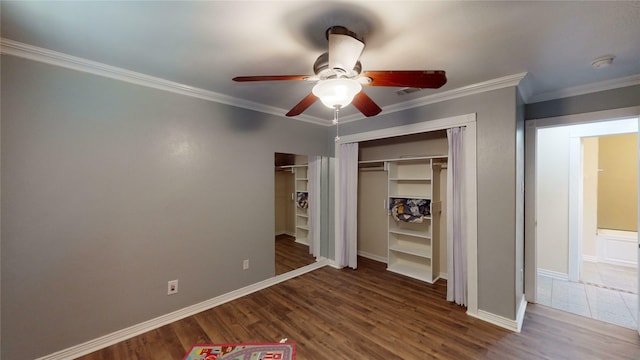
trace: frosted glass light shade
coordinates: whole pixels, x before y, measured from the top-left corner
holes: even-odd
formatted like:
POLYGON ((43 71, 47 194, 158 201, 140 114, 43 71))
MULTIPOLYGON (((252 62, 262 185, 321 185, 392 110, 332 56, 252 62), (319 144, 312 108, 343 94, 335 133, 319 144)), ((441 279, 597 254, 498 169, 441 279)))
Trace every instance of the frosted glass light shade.
POLYGON ((362 87, 358 81, 349 79, 340 78, 338 79, 328 79, 319 81, 312 89, 312 93, 319 98, 324 105, 330 108, 341 108, 346 106, 351 103, 355 95, 361 91, 362 87))

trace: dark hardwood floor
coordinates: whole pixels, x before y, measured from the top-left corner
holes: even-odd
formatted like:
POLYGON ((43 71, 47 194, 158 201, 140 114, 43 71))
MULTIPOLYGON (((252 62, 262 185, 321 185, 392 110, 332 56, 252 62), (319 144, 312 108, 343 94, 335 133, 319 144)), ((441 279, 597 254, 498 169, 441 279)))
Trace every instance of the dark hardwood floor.
POLYGON ((181 359, 193 343, 272 342, 285 338, 297 344, 297 359, 601 359, 640 359, 640 338, 637 332, 538 305, 529 304, 521 334, 512 332, 466 315, 464 308, 445 301, 446 282, 442 280, 432 285, 386 271, 384 264, 360 257, 358 270, 325 267, 157 329, 80 358, 84 360, 122 359, 181 359))
POLYGON ((309 254, 309 246, 298 243, 295 242, 295 238, 289 235, 282 234, 275 237, 275 275, 279 275, 302 267, 316 262, 315 258, 309 254))

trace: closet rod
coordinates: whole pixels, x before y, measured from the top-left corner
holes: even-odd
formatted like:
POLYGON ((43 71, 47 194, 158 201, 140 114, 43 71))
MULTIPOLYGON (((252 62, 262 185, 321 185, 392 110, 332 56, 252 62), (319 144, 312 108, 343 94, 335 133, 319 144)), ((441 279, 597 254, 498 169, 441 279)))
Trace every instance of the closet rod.
POLYGON ((363 167, 359 168, 359 171, 384 171, 384 167, 382 166, 378 167, 363 167))

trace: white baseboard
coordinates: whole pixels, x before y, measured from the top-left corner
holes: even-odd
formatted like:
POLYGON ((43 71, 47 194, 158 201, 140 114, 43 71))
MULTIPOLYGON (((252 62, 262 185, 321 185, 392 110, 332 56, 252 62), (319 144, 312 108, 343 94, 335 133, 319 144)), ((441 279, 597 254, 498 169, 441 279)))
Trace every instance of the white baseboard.
POLYGON ((526 299, 524 293, 521 298, 521 302, 520 302, 516 318, 517 328, 517 333, 521 332, 522 327, 524 320, 526 309, 528 303, 526 299))
POLYGON ((588 262, 597 263, 598 261, 598 260, 597 256, 587 255, 583 255, 583 261, 588 262))
POLYGON ((514 332, 521 332, 522 325, 523 323, 526 310, 527 302, 524 295, 522 295, 518 310, 516 317, 516 320, 509 319, 483 310, 477 310, 477 315, 467 310, 467 315, 474 317, 501 327, 510 330, 514 332))
POLYGON ((276 236, 283 235, 287 235, 293 237, 295 237, 295 233, 287 232, 278 232, 274 235, 276 236))
POLYGON ((448 279, 448 274, 446 273, 440 272, 438 277, 441 279, 449 280, 448 279))
POLYGON ((551 278, 561 280, 568 281, 568 274, 549 270, 537 268, 537 275, 542 276, 550 277, 551 278))
POLYGON ((386 257, 373 254, 358 250, 357 254, 360 256, 370 259, 387 264, 388 263, 388 259, 386 257))
POLYGON ((519 332, 519 326, 517 320, 513 320, 482 310, 478 310, 478 314, 474 314, 470 312, 467 312, 468 315, 493 324, 506 329, 510 330, 514 332, 519 332))
POLYGON ((210 309, 236 299, 271 286, 325 266, 330 265, 331 261, 321 257, 317 262, 281 275, 271 278, 219 296, 158 317, 112 333, 60 351, 41 357, 35 360, 53 360, 74 359, 123 341, 168 324, 210 309))

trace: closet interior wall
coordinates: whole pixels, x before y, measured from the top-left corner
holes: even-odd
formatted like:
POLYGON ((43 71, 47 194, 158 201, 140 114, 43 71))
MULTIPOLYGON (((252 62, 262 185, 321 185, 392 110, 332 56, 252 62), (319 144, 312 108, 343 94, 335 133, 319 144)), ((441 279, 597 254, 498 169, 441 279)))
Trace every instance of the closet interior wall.
MULTIPOLYGON (((387 172, 383 170, 384 160, 411 157, 438 156, 446 156, 448 151, 448 144, 445 130, 367 141, 359 143, 359 161, 362 162, 359 169, 358 190, 358 255, 387 263, 388 259, 388 222, 389 214, 386 201, 388 197, 388 189, 387 172)), ((446 246, 446 195, 446 171, 440 171, 440 197, 443 201, 443 212, 440 218, 439 274, 441 278, 446 278, 447 251, 446 246)))
POLYGON ((294 237, 296 236, 296 203, 295 199, 296 187, 296 177, 294 169, 297 166, 305 166, 308 162, 308 155, 302 155, 294 154, 276 153, 276 162, 274 168, 274 189, 275 199, 274 203, 275 207, 274 211, 275 215, 275 236, 285 234, 294 237))

